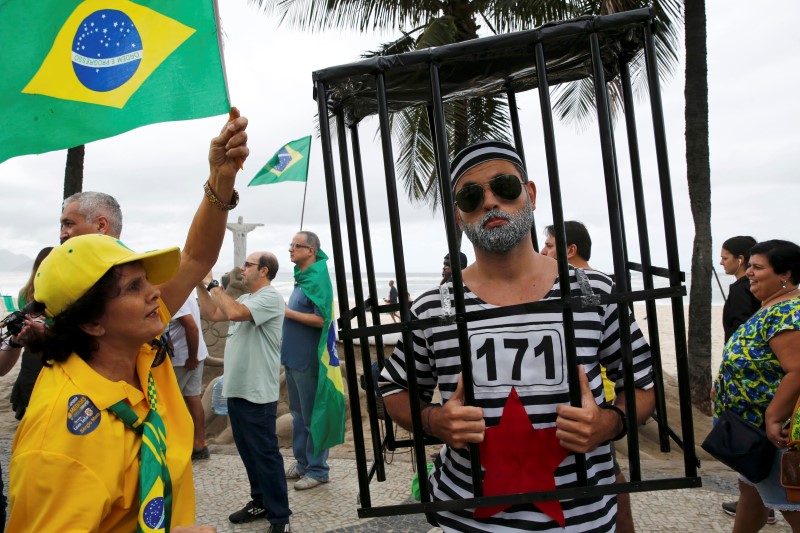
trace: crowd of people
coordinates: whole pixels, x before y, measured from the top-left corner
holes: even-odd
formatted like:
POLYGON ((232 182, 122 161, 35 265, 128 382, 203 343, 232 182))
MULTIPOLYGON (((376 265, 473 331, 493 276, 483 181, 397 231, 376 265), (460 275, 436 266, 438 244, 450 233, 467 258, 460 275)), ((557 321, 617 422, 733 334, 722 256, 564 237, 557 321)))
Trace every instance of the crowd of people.
MULTIPOLYGON (((249 292, 236 300, 230 299, 210 273, 224 238, 227 214, 239 200, 232 183, 247 154, 247 120, 234 109, 229 122, 212 142, 209 154, 210 174, 182 251, 176 248, 136 254, 121 242, 122 211, 115 198, 99 192, 82 192, 65 199, 61 215, 60 247, 42 249, 19 299, 20 307, 29 303, 23 329, 5 342, 0 353, 0 376, 8 372, 22 355, 23 362, 11 398, 20 425, 16 431, 10 464, 8 531, 170 531, 182 533, 215 531, 211 526, 196 526, 191 461, 208 459, 200 397, 204 360, 208 353, 200 329, 200 318, 229 321, 225 389, 234 438, 249 477, 251 502, 228 518, 235 523, 267 518, 271 532, 289 531, 290 512, 285 478, 298 477, 294 489, 305 490, 327 481, 326 449, 315 450, 313 458, 305 453, 314 447, 308 429, 315 398, 318 355, 315 347, 322 334, 318 306, 303 295, 332 290, 318 236, 308 231, 297 233, 288 251, 299 283, 288 307, 270 284, 278 270, 278 258, 270 252, 253 252, 241 266, 242 279, 249 292), (298 368, 290 396, 297 464, 284 471, 274 426, 281 364, 298 368), (310 287, 301 273, 319 261, 317 272, 310 287), (282 338, 301 339, 309 346, 282 345, 282 338)), ((6 497, 0 507, 0 527, 6 523, 6 497)))
MULTIPOLYGON (((9 531, 171 531, 178 533, 215 531, 213 527, 196 525, 191 461, 208 459, 200 398, 205 350, 199 319, 229 322, 223 386, 233 437, 249 481, 249 502, 228 517, 235 524, 266 518, 270 532, 290 531, 289 479, 297 491, 329 483, 328 449, 315 445, 312 423, 320 369, 318 347, 329 318, 332 292, 319 236, 307 230, 293 235, 288 257, 294 265, 295 286, 287 304, 272 285, 280 265, 276 253, 251 251, 240 268, 246 294, 232 299, 211 273, 224 237, 227 214, 238 202, 233 180, 247 154, 247 120, 235 110, 209 150, 210 174, 184 246, 136 254, 121 242, 122 213, 117 201, 101 193, 81 193, 64 201, 60 246, 41 250, 19 302, 34 302, 21 333, 11 337, 0 353, 0 376, 22 356, 22 368, 10 399, 20 423, 14 439, 10 467, 9 531), (276 420, 280 368, 284 367, 292 424, 292 464, 286 466, 278 446, 276 420)), ((472 375, 462 374, 457 324, 430 320, 424 328, 411 330, 412 344, 399 341, 381 373, 379 383, 386 411, 398 425, 412 429, 407 360, 414 363, 424 432, 444 442, 427 481, 434 502, 473 498, 469 445, 479 446, 486 496, 576 486, 580 464, 590 487, 625 482, 612 444, 649 419, 655 408, 651 349, 630 313, 631 346, 621 346, 619 308, 614 303, 589 305, 573 311, 581 405, 571 405, 565 332, 561 311, 541 311, 484 319, 469 326, 472 375), (500 425, 516 430, 528 445, 507 447, 500 425), (623 349, 630 349, 633 383, 625 387, 623 349), (527 465, 513 481, 500 474, 507 463, 527 465), (475 402, 465 405, 464 380, 471 382, 475 402), (627 412, 626 390, 635 394, 635 412, 627 412), (442 403, 432 403, 437 389, 442 403)), ((741 476, 739 503, 725 505, 735 515, 734 532, 756 531, 779 509, 794 531, 800 531, 800 504, 788 501, 779 481, 780 458, 790 441, 786 426, 800 393, 800 367, 793 358, 800 348, 800 247, 788 241, 734 237, 723 244, 720 264, 734 279, 723 312, 726 345, 713 393, 715 415, 728 410, 764 430, 779 452, 768 479, 754 483, 741 476)), ((452 267, 459 266, 467 312, 561 298, 557 257, 566 253, 571 294, 606 295, 615 291, 612 277, 589 266, 592 242, 586 226, 574 220, 565 222, 566 246, 559 251, 553 226, 546 227, 544 249, 535 251, 530 234, 537 191, 514 147, 502 142, 484 140, 457 153, 451 166, 456 222, 472 244, 475 260, 471 265, 461 252, 456 266, 445 256, 441 284, 417 297, 408 311, 413 321, 437 317, 453 296, 452 267)), ((472 509, 455 507, 429 515, 444 531, 635 531, 628 495, 602 494, 566 500, 472 509)), ((392 280, 387 304, 397 306, 399 296, 392 280)), ((392 306, 391 321, 403 319, 392 306)))

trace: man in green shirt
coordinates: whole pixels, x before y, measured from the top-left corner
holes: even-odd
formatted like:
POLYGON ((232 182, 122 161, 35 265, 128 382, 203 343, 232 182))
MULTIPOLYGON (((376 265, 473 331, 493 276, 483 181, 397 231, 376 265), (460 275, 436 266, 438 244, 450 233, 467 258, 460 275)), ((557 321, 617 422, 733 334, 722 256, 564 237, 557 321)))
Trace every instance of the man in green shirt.
POLYGON ((271 284, 278 270, 278 261, 274 254, 267 252, 255 252, 248 255, 241 269, 243 282, 250 292, 235 300, 228 296, 210 273, 198 288, 198 300, 202 316, 211 321, 230 321, 225 350, 225 377, 222 391, 226 397, 233 436, 251 483, 251 501, 242 509, 228 516, 231 523, 243 523, 266 517, 271 522, 270 533, 282 533, 289 530, 290 511, 283 460, 276 435, 276 415, 279 392, 280 354, 285 305, 284 300, 271 284))

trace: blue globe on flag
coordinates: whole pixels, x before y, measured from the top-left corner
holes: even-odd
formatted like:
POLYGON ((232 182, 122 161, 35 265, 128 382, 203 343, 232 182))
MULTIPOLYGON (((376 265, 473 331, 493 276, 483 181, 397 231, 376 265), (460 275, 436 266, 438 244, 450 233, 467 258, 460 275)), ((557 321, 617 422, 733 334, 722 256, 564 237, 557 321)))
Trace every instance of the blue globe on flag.
POLYGON ((150 529, 162 529, 164 521, 164 503, 162 497, 156 497, 148 501, 143 512, 143 521, 150 529))
POLYGON ((107 92, 118 88, 131 79, 140 65, 143 55, 143 45, 139 32, 128 15, 121 11, 113 9, 102 9, 92 13, 81 22, 74 37, 71 53, 72 65, 78 80, 88 89, 99 92, 107 92))

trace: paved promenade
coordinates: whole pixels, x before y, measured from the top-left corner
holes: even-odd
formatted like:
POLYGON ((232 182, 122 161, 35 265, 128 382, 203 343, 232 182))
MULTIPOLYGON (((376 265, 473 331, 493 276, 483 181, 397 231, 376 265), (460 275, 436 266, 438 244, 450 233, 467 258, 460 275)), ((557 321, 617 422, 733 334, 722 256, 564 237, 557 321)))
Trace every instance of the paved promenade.
MULTIPOLYGON (((305 492, 289 489, 290 505, 293 511, 292 530, 296 533, 433 533, 441 530, 429 526, 423 517, 416 515, 360 520, 357 515, 357 480, 355 460, 340 455, 331 459, 331 482, 305 492)), ((721 503, 735 498, 736 477, 723 467, 712 463, 703 472, 703 488, 632 494, 633 510, 637 531, 641 533, 682 532, 731 532, 733 520, 720 510, 721 503)), ((219 532, 266 532, 268 525, 265 519, 241 526, 228 523, 227 516, 244 505, 249 500, 248 485, 244 469, 233 447, 212 447, 211 460, 197 462, 194 467, 197 496, 197 523, 216 526, 219 532)), ((372 482, 371 491, 374 506, 406 502, 410 496, 411 465, 406 458, 398 457, 387 468, 387 481, 383 483, 372 482)), ((643 461, 643 472, 646 479, 681 476, 683 471, 673 462, 658 461, 643 461)), ((10 439, 0 437, 0 461, 3 467, 3 478, 7 482, 10 439)), ((792 531, 778 513, 778 524, 764 527, 765 533, 780 533, 792 531)))
MULTIPOLYGON (((329 483, 307 491, 296 491, 289 485, 290 506, 293 512, 291 529, 296 533, 362 533, 434 533, 442 530, 430 527, 422 516, 416 515, 360 520, 357 515, 357 477, 355 460, 347 458, 332 458, 331 462, 331 479, 329 483)), ((632 494, 633 512, 637 531, 641 533, 682 532, 731 532, 734 519, 721 512, 720 503, 735 498, 736 477, 719 464, 708 466, 709 474, 703 472, 703 488, 632 494)), ((238 456, 225 454, 231 451, 224 447, 209 460, 195 464, 198 523, 215 525, 219 532, 247 532, 266 531, 268 525, 263 520, 243 525, 232 525, 227 520, 227 515, 244 505, 249 498, 246 476, 238 456)), ((398 457, 387 469, 387 482, 372 482, 370 489, 374 506, 407 502, 410 496, 411 465, 406 458, 398 457)), ((642 462, 645 479, 682 476, 682 467, 664 461, 642 462)), ((764 527, 765 533, 781 533, 792 531, 779 514, 778 524, 764 527)), ((287 462, 291 461, 290 454, 284 454, 287 462)))

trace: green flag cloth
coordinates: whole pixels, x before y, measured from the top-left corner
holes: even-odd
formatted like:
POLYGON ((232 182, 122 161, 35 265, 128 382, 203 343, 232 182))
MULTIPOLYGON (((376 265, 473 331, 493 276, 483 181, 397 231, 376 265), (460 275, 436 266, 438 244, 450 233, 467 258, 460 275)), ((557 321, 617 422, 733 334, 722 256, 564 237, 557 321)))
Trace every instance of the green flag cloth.
POLYGON ((144 422, 140 419, 129 405, 123 399, 108 408, 129 427, 142 436, 140 451, 140 475, 139 480, 140 498, 136 533, 170 532, 172 505, 172 490, 170 474, 166 462, 166 430, 163 421, 157 411, 157 397, 155 383, 151 373, 149 374, 147 392, 150 408, 144 422))
POLYGON ((13 297, 8 295, 3 295, 3 299, 4 307, 6 312, 13 312, 17 310, 16 306, 14 304, 13 297))
POLYGON ((328 256, 321 250, 317 250, 316 261, 303 272, 295 265, 294 277, 304 294, 320 309, 324 322, 318 346, 319 364, 319 377, 310 425, 310 430, 315 454, 344 442, 345 420, 345 400, 342 376, 336 348, 335 328, 333 318, 333 290, 327 267, 328 256))
POLYGON ((306 182, 307 178, 311 141, 311 135, 290 142, 277 151, 273 156, 248 184, 250 186, 269 184, 288 181, 306 182))
POLYGON ((119 134, 147 124, 212 116, 227 113, 230 109, 219 46, 219 37, 213 0, 95 0, 65 2, 61 0, 0 0, 0 31, 3 47, 0 57, 0 100, 0 122, 6 126, 0 132, 0 162, 15 156, 67 148, 119 134))

